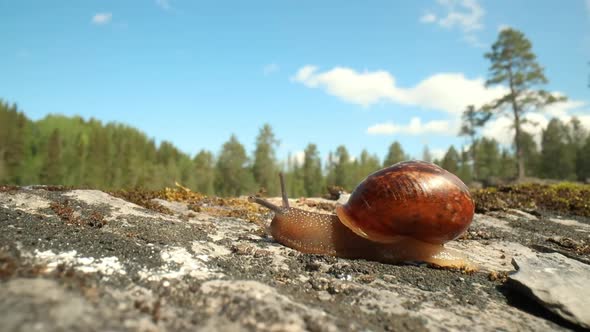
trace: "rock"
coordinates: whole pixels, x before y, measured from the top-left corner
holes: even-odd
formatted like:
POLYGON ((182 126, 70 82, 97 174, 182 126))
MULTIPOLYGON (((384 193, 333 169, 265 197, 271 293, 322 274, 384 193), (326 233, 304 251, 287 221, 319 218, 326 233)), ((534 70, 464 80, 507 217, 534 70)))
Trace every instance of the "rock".
POLYGON ((588 224, 582 223, 576 220, 571 219, 553 218, 549 218, 550 221, 563 225, 575 227, 577 231, 581 232, 590 233, 590 224, 588 224))
POLYGON ((556 253, 547 253, 513 258, 513 264, 519 270, 508 277, 518 289, 536 300, 549 310, 569 321, 585 328, 590 328, 590 288, 588 284, 590 280, 590 266, 556 253))
POLYGON ((52 280, 44 279, 32 279, 16 278, 0 284, 0 292, 3 296, 0 300, 0 310, 2 319, 2 329, 6 331, 61 330, 71 330, 82 329, 86 326, 96 324, 91 321, 97 318, 94 314, 94 308, 80 294, 68 291, 52 280))
MULTIPOLYGON (((187 203, 158 200, 172 215, 150 210, 97 190, 74 190, 58 191, 32 187, 0 191, 0 319, 3 331, 55 330, 66 331, 89 330, 145 331, 380 331, 499 330, 510 331, 569 330, 549 317, 536 316, 514 306, 500 289, 505 275, 514 270, 509 261, 537 254, 536 245, 554 245, 576 257, 581 254, 550 239, 564 237, 583 244, 588 234, 578 232, 579 224, 564 225, 512 211, 495 211, 493 216, 477 214, 467 235, 446 245, 461 252, 481 268, 473 273, 433 268, 419 263, 391 265, 368 261, 303 254, 279 244, 261 230, 266 225, 234 217, 224 217, 204 209, 198 212, 189 209, 187 203)), ((326 212, 325 201, 316 199, 290 200, 291 205, 326 212)), ((258 220, 268 222, 273 215, 265 211, 258 220)), ((244 198, 240 207, 249 206, 244 198)), ((280 203, 280 198, 270 198, 273 202, 280 203)), ((226 204, 223 209, 235 208, 226 204)))

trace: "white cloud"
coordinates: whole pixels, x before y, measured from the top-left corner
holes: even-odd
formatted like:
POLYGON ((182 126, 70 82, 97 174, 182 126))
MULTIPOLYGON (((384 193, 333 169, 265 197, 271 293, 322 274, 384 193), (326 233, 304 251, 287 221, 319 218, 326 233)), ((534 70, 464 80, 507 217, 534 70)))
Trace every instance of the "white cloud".
POLYGON ((298 150, 294 152, 288 152, 287 159, 282 161, 288 166, 286 167, 298 166, 302 166, 304 161, 305 155, 304 151, 302 150, 298 150))
POLYGON ((277 72, 280 70, 280 66, 277 64, 275 63, 271 63, 264 66, 263 71, 264 75, 267 76, 277 72))
POLYGON ((376 103, 383 99, 399 98, 393 77, 388 72, 382 71, 360 73, 348 68, 337 67, 331 70, 321 73, 317 73, 317 67, 313 66, 304 66, 295 74, 294 81, 302 83, 309 88, 317 88, 322 87, 330 94, 336 96, 349 102, 366 106, 376 103))
MULTIPOLYGON (((358 72, 350 68, 338 67, 322 72, 315 66, 308 65, 301 68, 292 79, 310 88, 320 89, 347 102, 367 107, 380 102, 387 102, 444 112, 449 114, 448 120, 438 120, 423 123, 419 118, 413 118, 408 125, 390 122, 376 124, 366 129, 367 134, 376 135, 386 135, 403 134, 410 135, 431 134, 456 135, 461 114, 469 104, 478 107, 508 93, 508 89, 503 86, 486 88, 484 78, 467 78, 461 73, 440 73, 427 77, 412 87, 398 87, 394 75, 386 71, 358 72)), ((585 102, 575 100, 549 105, 542 112, 526 113, 525 118, 539 125, 535 126, 531 123, 524 124, 523 129, 533 134, 536 141, 540 142, 541 132, 552 117, 556 117, 567 123, 575 114, 586 128, 590 128, 590 110, 585 102)), ((512 143, 514 131, 511 127, 511 120, 507 117, 498 117, 488 123, 482 131, 482 135, 495 139, 508 146, 512 143)))
MULTIPOLYGON (((523 130, 532 135, 536 143, 540 146, 542 131, 547 125, 552 118, 557 118, 566 123, 570 121, 573 116, 578 117, 585 128, 590 128, 590 110, 582 110, 588 105, 584 102, 575 100, 571 100, 553 104, 548 106, 539 112, 533 112, 527 113, 524 117, 528 122, 523 124, 523 130)), ((482 131, 482 135, 489 138, 493 138, 502 144, 510 146, 513 142, 514 136, 514 128, 512 128, 512 120, 508 117, 499 117, 486 124, 482 131)))
POLYGON ((475 34, 471 33, 468 33, 464 34, 463 38, 466 42, 472 46, 483 49, 487 48, 488 45, 480 41, 478 37, 475 34))
MULTIPOLYGON (((511 28, 511 26, 506 24, 500 24, 497 29, 498 32, 500 32, 507 29, 511 28)), ((590 1, 590 0, 587 0, 589 1, 590 1)))
POLYGON ((437 0, 443 6, 447 12, 446 16, 439 19, 438 24, 447 28, 452 28, 456 26, 467 32, 470 31, 479 30, 483 28, 482 20, 485 12, 477 0, 437 0))
POLYGON ((296 151, 293 155, 292 157, 296 164, 300 166, 303 165, 305 157, 305 155, 304 151, 296 151))
POLYGON ((167 10, 171 9, 171 6, 169 0, 155 0, 156 4, 160 7, 165 10, 167 10))
POLYGON ((92 22, 93 24, 102 25, 110 23, 112 19, 112 13, 96 13, 92 18, 92 22))
POLYGON ((447 151, 446 149, 432 149, 430 152, 433 160, 435 159, 440 160, 443 158, 447 151))
POLYGON ((301 83, 310 88, 322 88, 329 94, 337 97, 347 102, 368 107, 379 102, 390 102, 436 110, 454 114, 461 114, 467 105, 480 106, 506 93, 506 88, 500 87, 486 88, 484 78, 467 79, 462 73, 441 73, 430 76, 413 87, 405 88, 397 86, 394 77, 388 71, 358 72, 349 68, 339 67, 323 72, 318 72, 318 67, 308 65, 301 68, 293 77, 293 81, 301 83))
POLYGON ((479 41, 478 37, 475 35, 475 31, 483 29, 483 19, 485 11, 477 0, 437 0, 438 4, 442 7, 443 14, 437 16, 434 13, 430 12, 420 18, 420 22, 437 24, 442 27, 448 29, 459 28, 464 34, 464 40, 470 44, 477 47, 485 47, 485 45, 479 41))
POLYGON ((423 23, 432 23, 436 21, 437 20, 437 16, 434 14, 429 12, 429 13, 424 14, 420 19, 420 22, 423 23))
POLYGON ((451 129, 450 121, 444 120, 436 120, 423 123, 419 117, 413 117, 407 125, 399 125, 392 122, 377 124, 372 126, 367 129, 367 133, 371 135, 384 135, 405 134, 412 135, 435 134, 439 134, 456 135, 456 130, 451 129))

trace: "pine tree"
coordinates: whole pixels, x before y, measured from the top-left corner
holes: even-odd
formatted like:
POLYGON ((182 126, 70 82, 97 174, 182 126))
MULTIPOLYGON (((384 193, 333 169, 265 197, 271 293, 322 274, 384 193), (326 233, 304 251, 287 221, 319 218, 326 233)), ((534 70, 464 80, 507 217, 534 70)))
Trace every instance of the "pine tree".
POLYGON ((333 177, 334 181, 333 185, 339 186, 349 191, 350 191, 355 184, 354 181, 353 166, 350 155, 348 151, 344 145, 341 145, 336 148, 335 157, 336 161, 334 167, 334 175, 333 177))
POLYGON ((445 154, 441 162, 441 167, 450 172, 454 174, 458 173, 460 161, 460 157, 457 151, 454 147, 455 146, 450 146, 446 153, 445 154))
MULTIPOLYGON (((539 175, 539 171, 540 153, 537 144, 534 139, 532 135, 522 130, 521 135, 521 145, 523 153, 523 157, 525 162, 526 175, 535 177, 539 175)), ((511 157, 511 165, 516 165, 515 161, 513 157, 511 157)), ((513 171, 512 174, 515 175, 513 171)))
POLYGON ((576 177, 576 158, 575 153, 572 149, 568 148, 568 128, 559 120, 553 117, 542 134, 541 161, 541 166, 542 176, 546 178, 574 180, 576 177))
POLYGON ((106 130, 98 120, 91 120, 89 124, 91 127, 86 164, 87 166, 83 184, 86 185, 97 188, 105 188, 108 184, 106 180, 107 169, 110 164, 110 141, 106 130))
POLYGON ((477 144, 475 145, 477 150, 476 152, 477 158, 475 161, 475 169, 477 170, 478 180, 488 180, 499 175, 499 171, 501 167, 501 158, 498 141, 484 137, 478 140, 477 144))
POLYGON ((473 177, 472 170, 473 168, 471 164, 471 155, 469 150, 467 149, 462 149, 460 162, 459 169, 456 174, 463 182, 468 184, 472 182, 473 181, 473 177))
POLYGON ((316 145, 311 143, 307 145, 304 151, 304 159, 302 168, 303 184, 305 191, 306 196, 310 197, 319 196, 321 193, 324 185, 323 183, 321 159, 320 160, 319 152, 316 145))
POLYGON ((215 164, 213 155, 210 151, 202 150, 193 158, 194 170, 196 181, 195 187, 198 192, 210 195, 214 194, 214 186, 215 164))
POLYGON ((468 105, 464 111, 462 115, 462 124, 459 133, 460 136, 465 136, 469 137, 469 141, 470 145, 469 151, 471 156, 472 166, 472 171, 473 177, 477 178, 477 172, 475 168, 475 161, 477 157, 476 154, 477 150, 476 146, 477 142, 477 132, 478 128, 482 127, 489 118, 490 114, 479 111, 472 105, 468 105))
MULTIPOLYGON (((500 157, 499 169, 494 171, 497 176, 502 179, 514 179, 516 176, 517 168, 513 165, 516 165, 516 161, 513 156, 508 149, 502 149, 500 157)), ((529 172, 529 169, 526 170, 529 172)))
POLYGON ((492 46, 492 50, 484 55, 491 63, 490 70, 490 76, 486 82, 487 87, 504 83, 509 87, 509 92, 493 102, 482 107, 482 111, 490 117, 500 114, 509 109, 515 132, 514 143, 518 165, 518 178, 522 179, 525 175, 525 163, 522 145, 522 125, 527 122, 525 116, 527 112, 537 111, 544 106, 566 99, 557 95, 553 95, 542 89, 532 90, 533 86, 549 82, 543 72, 543 68, 537 63, 535 55, 532 51, 532 45, 522 32, 508 28, 501 31, 496 42, 492 46))
POLYGON ((585 140, 578 157, 579 163, 577 166, 578 178, 582 181, 587 182, 585 183, 590 183, 590 135, 585 140))
POLYGON ((234 134, 230 138, 223 146, 217 160, 214 184, 215 188, 217 194, 223 196, 238 196, 245 193, 252 192, 254 187, 254 180, 246 153, 245 149, 234 134))
POLYGON ((306 195, 306 192, 304 180, 304 173, 302 165, 300 165, 298 160, 290 155, 288 157, 288 161, 286 179, 286 187, 287 193, 289 197, 301 197, 306 195))
POLYGON ((363 149, 359 157, 356 161, 356 167, 354 167, 355 176, 352 182, 352 186, 359 184, 362 180, 372 173, 380 169, 381 168, 381 164, 378 157, 376 155, 372 155, 365 149, 363 149))
POLYGON ((59 129, 55 128, 53 131, 48 141, 46 151, 47 151, 47 155, 44 162, 41 175, 41 179, 42 183, 47 184, 57 185, 62 183, 62 172, 63 168, 62 159, 62 141, 59 129))
POLYGON ((582 151, 584 147, 584 144, 588 135, 588 131, 583 126, 581 122, 578 118, 574 116, 571 119, 568 125, 569 134, 568 135, 568 148, 575 154, 576 174, 577 179, 581 181, 585 180, 584 174, 582 170, 583 169, 583 165, 586 161, 582 158, 582 151))
POLYGON ((275 154, 275 149, 279 142, 275 137, 275 136, 270 125, 264 124, 260 130, 256 140, 256 147, 254 153, 254 160, 252 168, 252 172, 255 180, 258 186, 265 189, 269 195, 274 196, 278 193, 279 186, 277 181, 278 177, 278 169, 275 154))
POLYGON ((409 159, 407 155, 404 152, 400 143, 396 141, 389 146, 388 152, 385 158, 383 163, 383 167, 387 167, 396 163, 409 159))
POLYGON ((0 108, 2 116, 0 116, 0 159, 2 164, 3 172, 5 173, 3 181, 10 184, 23 184, 24 177, 23 168, 26 158, 26 148, 28 119, 18 109, 16 104, 9 105, 0 100, 0 108))

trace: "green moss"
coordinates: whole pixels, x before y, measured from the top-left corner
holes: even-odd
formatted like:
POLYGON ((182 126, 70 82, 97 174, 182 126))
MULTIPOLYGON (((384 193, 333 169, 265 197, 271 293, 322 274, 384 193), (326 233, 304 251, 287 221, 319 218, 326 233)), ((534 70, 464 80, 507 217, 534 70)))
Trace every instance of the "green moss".
POLYGON ((549 211, 562 214, 583 216, 590 217, 590 185, 566 182, 548 185, 540 184, 526 184, 503 186, 496 188, 489 188, 477 190, 473 192, 477 212, 484 212, 492 210, 499 210, 509 208, 514 208, 526 210, 532 212, 549 211))

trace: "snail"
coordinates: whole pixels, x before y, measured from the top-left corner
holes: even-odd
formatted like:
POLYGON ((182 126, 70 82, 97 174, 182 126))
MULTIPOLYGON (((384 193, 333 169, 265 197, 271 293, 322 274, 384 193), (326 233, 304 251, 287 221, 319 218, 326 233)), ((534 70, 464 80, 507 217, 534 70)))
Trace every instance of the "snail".
POLYGON ((458 177, 434 164, 420 161, 408 161, 398 163, 370 174, 352 192, 347 203, 337 205, 334 214, 316 213, 290 207, 288 201, 283 177, 280 173, 282 197, 282 206, 277 206, 262 198, 250 196, 249 201, 259 204, 273 211, 275 215, 269 227, 269 231, 275 241, 304 253, 328 255, 356 259, 363 259, 387 263, 424 262, 443 267, 465 268, 471 266, 458 251, 445 248, 443 244, 458 237, 470 226, 474 213, 474 204, 467 187, 458 177))

